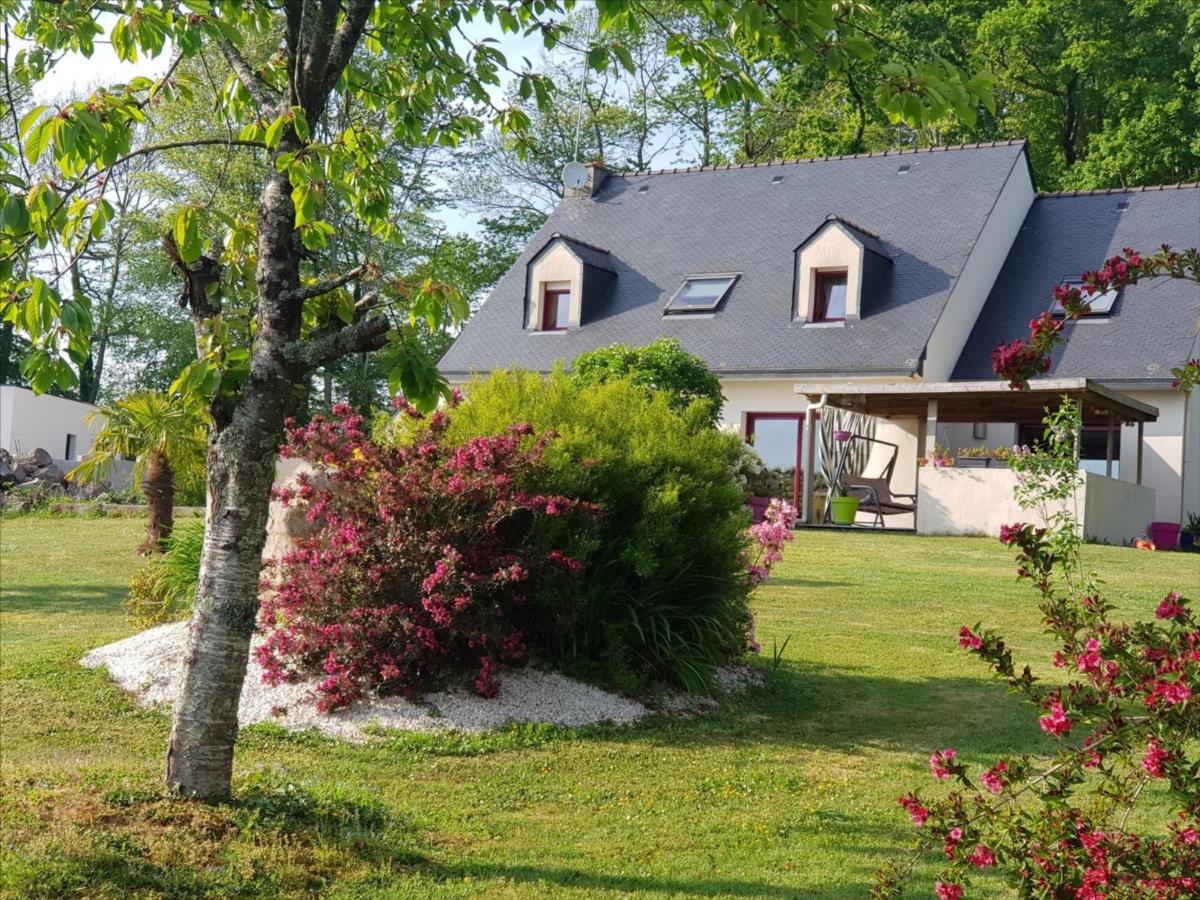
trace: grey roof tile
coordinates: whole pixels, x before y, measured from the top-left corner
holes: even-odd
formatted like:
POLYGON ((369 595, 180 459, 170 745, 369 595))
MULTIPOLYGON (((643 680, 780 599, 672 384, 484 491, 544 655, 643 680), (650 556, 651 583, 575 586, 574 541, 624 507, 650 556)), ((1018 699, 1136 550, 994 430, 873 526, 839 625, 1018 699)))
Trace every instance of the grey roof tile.
MULTIPOLYGON (((999 342, 1027 337, 1029 322, 1051 307, 1053 287, 1096 268, 1125 247, 1151 253, 1165 243, 1178 248, 1200 247, 1200 185, 1042 196, 1035 200, 952 375, 954 379, 992 378, 991 352, 999 342)), ((1068 343, 1055 352, 1049 375, 1113 381, 1159 381, 1170 378, 1170 369, 1191 356, 1196 342, 1197 312, 1200 308, 1200 284, 1170 279, 1153 279, 1123 290, 1111 314, 1066 324, 1068 343)))
POLYGON ((441 370, 452 376, 514 366, 544 371, 587 350, 616 343, 643 344, 661 336, 674 337, 719 373, 842 373, 850 371, 910 371, 923 352, 948 297, 997 196, 1015 165, 1028 164, 1023 141, 961 149, 895 152, 789 163, 608 177, 595 197, 563 200, 442 359, 441 370), (807 328, 792 320, 794 249, 832 214, 854 223, 856 229, 879 237, 880 250, 894 261, 884 291, 863 298, 863 318, 839 328, 807 328), (584 309, 582 327, 550 336, 523 329, 526 263, 556 232, 607 250, 617 279, 598 309, 584 309), (662 316, 665 303, 689 275, 721 272, 742 273, 720 310, 708 317, 662 316))

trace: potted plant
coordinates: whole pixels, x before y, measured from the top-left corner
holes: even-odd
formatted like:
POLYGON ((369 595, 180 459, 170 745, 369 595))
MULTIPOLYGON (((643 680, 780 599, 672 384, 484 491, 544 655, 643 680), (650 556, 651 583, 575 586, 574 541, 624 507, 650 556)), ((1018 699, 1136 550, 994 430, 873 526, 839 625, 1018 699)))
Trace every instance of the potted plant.
POLYGON ((830 499, 831 515, 832 522, 837 525, 842 525, 846 526, 854 524, 861 498, 847 495, 841 488, 834 490, 833 494, 830 499))
POLYGON ((918 466, 937 468, 955 467, 955 460, 948 450, 940 445, 935 445, 934 449, 918 460, 918 466))
POLYGON ((1181 528, 1179 542, 1180 549, 1193 549, 1196 544, 1196 538, 1200 533, 1200 514, 1193 512, 1188 514, 1188 519, 1185 525, 1181 528))
POLYGON ((959 467, 1003 467, 1012 456, 1012 451, 1006 447, 989 448, 985 447, 960 448, 955 455, 955 464, 959 467))
POLYGON ((816 473, 813 479, 813 490, 809 521, 813 524, 819 524, 822 520, 829 491, 828 482, 822 474, 816 473))

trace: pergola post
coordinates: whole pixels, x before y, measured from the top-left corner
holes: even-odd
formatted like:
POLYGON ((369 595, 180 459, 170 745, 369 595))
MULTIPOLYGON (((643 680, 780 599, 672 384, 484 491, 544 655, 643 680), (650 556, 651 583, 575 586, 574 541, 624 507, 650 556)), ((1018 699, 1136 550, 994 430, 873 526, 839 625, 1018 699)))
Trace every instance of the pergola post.
POLYGON ((1143 461, 1144 423, 1140 420, 1137 424, 1137 452, 1136 475, 1136 484, 1142 485, 1143 461))
POLYGON ((1106 477, 1112 478, 1113 449, 1115 416, 1111 409, 1108 414, 1108 426, 1106 440, 1106 477))
POLYGON ((938 419, 938 401, 935 399, 929 399, 927 405, 927 410, 925 428, 925 441, 924 454, 927 455, 936 451, 937 442, 936 439, 938 419))
POLYGON ((801 501, 800 524, 808 524, 811 520, 812 510, 814 454, 815 427, 814 426, 815 418, 813 406, 810 402, 805 411, 802 425, 803 429, 801 463, 801 501))

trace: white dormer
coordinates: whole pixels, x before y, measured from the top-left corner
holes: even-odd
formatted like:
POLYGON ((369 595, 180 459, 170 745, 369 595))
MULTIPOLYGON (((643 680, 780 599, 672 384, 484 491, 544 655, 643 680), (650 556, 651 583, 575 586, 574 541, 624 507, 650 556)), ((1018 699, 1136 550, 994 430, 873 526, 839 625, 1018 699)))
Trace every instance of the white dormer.
POLYGON ((873 286, 884 276, 891 260, 875 236, 835 216, 831 217, 795 249, 795 261, 793 310, 795 321, 813 325, 835 325, 859 319, 863 314, 864 288, 873 286))
POLYGON ((555 233, 541 250, 532 257, 527 265, 525 327, 530 330, 554 333, 580 327, 585 320, 585 306, 603 301, 617 273, 607 251, 562 235, 555 233))

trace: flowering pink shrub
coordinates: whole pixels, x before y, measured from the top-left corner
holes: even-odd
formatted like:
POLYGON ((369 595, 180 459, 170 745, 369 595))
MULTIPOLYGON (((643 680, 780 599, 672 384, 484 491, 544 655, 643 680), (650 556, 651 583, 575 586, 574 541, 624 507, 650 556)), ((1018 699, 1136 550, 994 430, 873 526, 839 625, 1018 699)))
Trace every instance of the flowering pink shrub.
MULTIPOLYGON (((961 897, 973 874, 997 865, 1017 881, 1021 896, 1089 900, 1194 898, 1200 896, 1200 763, 1195 739, 1200 713, 1193 690, 1200 684, 1200 624, 1188 601, 1173 591, 1158 604, 1153 621, 1128 624, 1114 621, 1096 579, 1080 567, 1078 532, 1071 514, 1058 514, 1045 529, 1021 522, 1003 527, 1000 540, 1017 552, 1018 577, 1036 588, 1047 631, 1059 645, 1052 662, 1067 676, 1065 684, 1046 684, 1024 667, 1018 669, 1006 644, 995 632, 963 625, 958 644, 984 661, 1000 678, 1035 705, 1041 729, 1056 742, 1057 754, 1049 758, 1030 754, 998 760, 976 775, 952 748, 935 752, 930 762, 933 776, 954 783, 947 795, 924 800, 912 791, 898 800, 919 830, 918 850, 946 857, 934 888, 938 897, 961 897), (1148 787, 1172 798, 1171 814, 1154 821, 1154 807, 1131 816, 1148 787)), ((1051 449, 1018 456, 1014 465, 1025 482, 1018 494, 1026 508, 1063 497, 1077 474, 1074 444, 1079 412, 1070 409, 1048 419, 1047 437, 1058 436, 1051 449)), ((912 863, 878 872, 873 897, 897 898, 912 863)))
POLYGON ((762 522, 750 526, 749 534, 754 545, 757 549, 757 557, 753 562, 747 560, 747 575, 752 586, 756 586, 768 580, 773 566, 782 560, 785 545, 794 539, 794 528, 797 512, 793 505, 779 498, 774 498, 769 503, 762 522))
MULTIPOLYGON (((539 463, 549 435, 534 436, 532 426, 516 424, 498 436, 472 439, 455 448, 444 439, 450 415, 434 412, 410 446, 385 449, 363 432, 363 419, 338 403, 331 419, 318 417, 305 427, 290 427, 282 456, 304 458, 327 476, 322 482, 302 476, 297 488, 277 491, 281 502, 306 501, 308 521, 318 526, 316 534, 276 562, 258 625, 267 638, 256 652, 269 684, 291 679, 303 674, 321 674, 316 705, 324 711, 347 704, 370 689, 416 697, 441 680, 473 672, 473 687, 483 697, 499 692, 498 673, 503 666, 524 660, 528 652, 523 612, 532 578, 574 578, 582 566, 560 550, 533 552, 523 540, 538 517, 596 516, 596 507, 564 496, 531 495, 519 487, 525 473, 539 463)), ((397 408, 417 419, 417 411, 398 399, 397 408)))

